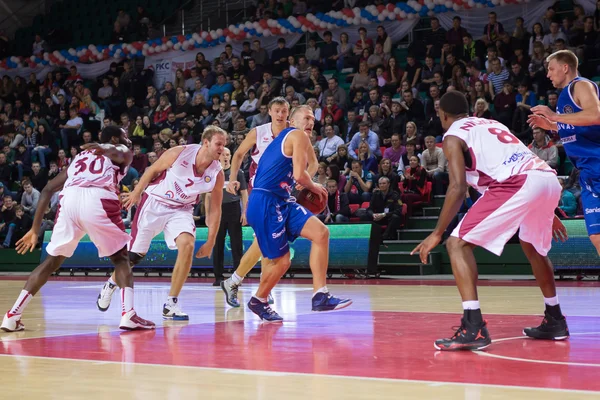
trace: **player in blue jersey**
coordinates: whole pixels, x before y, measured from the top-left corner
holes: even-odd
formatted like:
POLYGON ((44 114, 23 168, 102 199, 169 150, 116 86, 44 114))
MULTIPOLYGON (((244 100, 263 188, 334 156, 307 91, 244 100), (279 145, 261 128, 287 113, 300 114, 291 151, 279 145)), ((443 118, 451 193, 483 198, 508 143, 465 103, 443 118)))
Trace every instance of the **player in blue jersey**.
POLYGON ((309 106, 300 106, 291 111, 289 124, 294 127, 283 129, 267 148, 261 158, 248 203, 247 221, 254 231, 262 254, 268 267, 263 270, 258 290, 248 303, 248 307, 263 320, 269 322, 280 322, 284 320, 268 305, 267 296, 291 265, 289 243, 301 236, 311 241, 310 266, 313 276, 313 284, 312 311, 330 311, 346 307, 351 304, 351 300, 337 298, 330 295, 326 285, 326 277, 329 254, 329 231, 325 225, 309 211, 297 203, 290 193, 296 183, 313 192, 320 192, 326 197, 325 189, 312 181, 310 174, 306 171, 310 152, 314 152, 305 131, 314 125, 314 114, 309 106))
POLYGON ((578 76, 577 68, 578 64, 578 59, 574 53, 568 50, 560 50, 547 57, 548 65, 548 77, 556 88, 562 89, 558 101, 555 114, 547 106, 537 106, 532 108, 532 114, 529 118, 530 125, 544 129, 558 131, 566 153, 575 167, 580 170, 581 197, 584 211, 584 216, 588 234, 599 255, 600 255, 600 92, 598 87, 594 82, 578 76))

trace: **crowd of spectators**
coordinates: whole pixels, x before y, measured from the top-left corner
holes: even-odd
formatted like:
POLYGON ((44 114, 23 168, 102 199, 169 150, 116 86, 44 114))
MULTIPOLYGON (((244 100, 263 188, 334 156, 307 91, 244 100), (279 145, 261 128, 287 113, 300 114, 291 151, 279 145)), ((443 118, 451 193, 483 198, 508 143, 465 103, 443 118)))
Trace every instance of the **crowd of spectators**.
MULTIPOLYGON (((564 162, 564 152, 556 134, 538 129, 532 131, 526 122, 530 108, 542 102, 555 109, 558 94, 546 76, 545 56, 556 49, 571 48, 585 61, 597 57, 598 18, 585 16, 580 7, 575 7, 574 18, 559 19, 551 8, 530 33, 525 29, 523 18, 517 18, 515 31, 506 33, 495 12, 489 12, 489 20, 483 32, 469 32, 461 26, 461 17, 455 16, 452 29, 445 31, 433 16, 430 29, 421 42, 414 42, 405 61, 394 57, 394 42, 381 25, 372 38, 363 27, 358 28, 359 39, 353 44, 345 31, 336 38, 324 31, 322 44, 310 39, 303 55, 288 47, 284 37, 278 39, 277 48, 269 54, 258 40, 244 42, 241 54, 235 54, 228 43, 217 60, 207 60, 203 53, 197 53, 193 69, 176 71, 175 79, 155 88, 150 69, 137 72, 129 61, 112 64, 108 72, 94 81, 83 79, 75 66, 49 73, 42 82, 33 75, 12 79, 5 75, 0 84, 0 219, 0 246, 10 247, 27 229, 45 183, 70 164, 82 144, 95 140, 100 127, 113 124, 126 129, 133 144, 134 162, 121 188, 126 191, 137 183, 137 178, 170 147, 198 142, 202 131, 207 125, 217 125, 230 133, 227 146, 233 154, 250 129, 269 121, 267 103, 278 95, 286 98, 292 106, 308 103, 317 118, 311 139, 320 164, 315 179, 329 190, 328 208, 320 217, 329 224, 354 220, 373 221, 387 227, 383 238, 396 238, 396 231, 431 194, 443 194, 448 180, 447 163, 439 144, 443 135, 439 114, 439 98, 449 90, 464 91, 472 106, 472 115, 499 119, 537 154, 559 171, 564 162)), ((574 215, 572 194, 576 205, 580 191, 574 171, 564 183, 566 214, 574 215)), ((270 2, 265 7, 275 4, 278 15, 302 6, 303 1, 270 2)), ((57 201, 55 196, 44 220, 46 230, 51 228, 57 201)), ((250 158, 246 153, 242 169, 248 175, 250 158)), ((126 17, 120 14, 119 27, 129 27, 126 17)), ((197 206, 196 217, 201 221, 202 205, 197 206)), ((128 223, 132 214, 124 214, 128 223)))

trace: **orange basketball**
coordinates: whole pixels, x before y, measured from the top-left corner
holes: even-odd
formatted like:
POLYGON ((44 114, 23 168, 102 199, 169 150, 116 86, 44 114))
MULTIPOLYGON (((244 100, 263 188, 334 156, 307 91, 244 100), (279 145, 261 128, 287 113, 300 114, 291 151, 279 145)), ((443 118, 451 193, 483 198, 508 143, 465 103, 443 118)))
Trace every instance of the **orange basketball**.
POLYGON ((307 189, 303 189, 297 196, 297 203, 304 207, 312 213, 316 215, 321 213, 325 209, 327 205, 327 197, 325 196, 322 197, 320 193, 314 193, 307 189))

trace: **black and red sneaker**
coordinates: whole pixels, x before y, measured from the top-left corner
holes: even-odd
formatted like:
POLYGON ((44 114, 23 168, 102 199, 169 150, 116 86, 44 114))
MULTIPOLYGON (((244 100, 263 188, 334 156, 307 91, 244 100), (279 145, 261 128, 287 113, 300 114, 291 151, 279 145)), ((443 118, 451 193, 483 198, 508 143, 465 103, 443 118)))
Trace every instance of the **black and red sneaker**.
POLYGON ((566 340, 569 336, 569 330, 566 322, 566 318, 563 317, 559 319, 555 318, 546 311, 542 323, 537 327, 532 327, 524 328, 523 333, 524 335, 532 338, 550 340, 566 340))
POLYGON ((486 326, 487 324, 485 320, 479 324, 475 324, 468 321, 463 317, 461 320, 461 325, 450 339, 439 339, 434 342, 434 347, 438 350, 445 351, 468 350, 482 350, 488 347, 492 342, 486 326))

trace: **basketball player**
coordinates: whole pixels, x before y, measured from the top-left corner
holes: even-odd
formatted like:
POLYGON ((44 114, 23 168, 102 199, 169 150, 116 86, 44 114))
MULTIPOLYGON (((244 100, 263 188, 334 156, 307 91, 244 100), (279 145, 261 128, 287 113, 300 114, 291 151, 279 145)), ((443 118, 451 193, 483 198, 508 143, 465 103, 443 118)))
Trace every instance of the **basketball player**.
MULTIPOLYGON (((191 269, 195 242, 195 224, 193 218, 193 208, 203 193, 211 193, 210 210, 207 211, 208 238, 196 254, 197 258, 210 257, 219 228, 221 215, 222 189, 224 185, 224 176, 219 158, 225 146, 227 133, 217 126, 208 126, 202 134, 202 145, 196 144, 175 147, 168 150, 153 164, 144 173, 135 189, 127 195, 124 205, 128 208, 139 203, 132 225, 132 239, 129 245, 129 262, 134 266, 144 258, 154 237, 162 231, 169 250, 177 249, 177 257, 172 275, 169 295, 163 307, 163 319, 176 320, 189 320, 189 316, 181 311, 178 297, 191 269)), ((110 304, 115 285, 113 276, 107 281, 98 297, 97 306, 102 311, 106 311, 110 304)))
POLYGON ((548 77, 556 88, 563 89, 560 94, 555 113, 545 106, 536 106, 531 109, 533 113, 529 118, 530 125, 544 129, 558 131, 566 153, 575 168, 580 170, 581 197, 584 210, 584 215, 587 231, 591 241, 600 256, 600 99, 600 93, 597 85, 593 82, 578 76, 577 70, 578 60, 575 54, 568 50, 560 50, 547 57, 548 65, 548 77))
POLYGON ((253 189, 249 197, 247 221, 254 230, 259 247, 267 266, 263 272, 258 290, 248 303, 249 309, 266 322, 280 322, 284 320, 268 305, 267 296, 291 265, 289 243, 301 236, 311 241, 310 266, 313 276, 313 284, 312 311, 331 311, 349 306, 352 302, 348 299, 341 299, 331 296, 326 286, 326 279, 329 251, 329 230, 317 217, 296 202, 290 194, 296 182, 303 187, 325 197, 327 193, 324 187, 313 182, 311 175, 307 172, 308 154, 314 152, 305 131, 314 125, 314 116, 310 106, 300 106, 291 111, 290 120, 295 126, 283 130, 264 151, 253 184, 253 189))
MULTIPOLYGON (((251 150, 252 162, 250 166, 250 177, 248 185, 248 192, 252 191, 252 185, 259 161, 264 151, 273 140, 278 136, 281 131, 287 127, 289 112, 289 103, 282 97, 276 97, 269 102, 268 107, 268 112, 271 118, 271 123, 264 124, 250 130, 232 157, 230 172, 230 177, 236 177, 242 162, 244 156, 251 150)), ((233 307, 240 307, 237 297, 239 287, 245 277, 261 258, 261 253, 255 238, 252 245, 247 249, 242 258, 238 267, 231 277, 221 283, 221 287, 225 294, 226 302, 233 307)), ((239 183, 236 179, 228 181, 227 191, 233 194, 238 193, 239 183)), ((268 298, 270 305, 274 302, 270 292, 268 298)), ((264 270, 264 261, 262 264, 264 270)))
POLYGON ((24 326, 21 321, 21 314, 32 298, 47 281, 48 277, 59 268, 65 259, 72 256, 81 238, 87 234, 98 249, 99 257, 109 257, 115 266, 115 281, 121 289, 122 313, 120 328, 125 330, 154 329, 156 324, 138 317, 133 308, 133 274, 129 267, 127 248, 130 238, 126 232, 121 216, 121 206, 118 195, 117 183, 124 177, 133 157, 127 147, 120 143, 125 143, 126 132, 116 127, 108 126, 100 133, 101 144, 93 143, 82 146, 84 151, 76 156, 68 168, 47 183, 41 194, 31 230, 17 242, 17 251, 22 254, 33 250, 36 246, 43 215, 50 202, 52 195, 62 189, 56 223, 51 240, 47 247, 48 256, 30 275, 14 306, 5 314, 1 327, 4 331, 10 332, 23 330, 24 326))
POLYGON ((491 339, 481 313, 476 286, 478 273, 473 251, 474 246, 480 246, 497 255, 501 254, 506 243, 518 230, 522 248, 530 263, 545 300, 545 318, 539 327, 525 329, 524 334, 533 338, 562 340, 569 336, 566 320, 562 314, 556 293, 553 267, 547 256, 554 233, 555 238, 566 236, 566 229, 554 214, 561 195, 561 188, 553 169, 535 155, 502 124, 493 120, 468 117, 469 103, 461 92, 453 91, 445 94, 440 101, 440 117, 445 133, 443 140, 443 149, 449 164, 450 182, 438 223, 433 233, 415 248, 412 253, 419 251, 422 263, 426 263, 429 252, 439 243, 445 230, 461 206, 468 184, 483 194, 470 209, 454 230, 446 243, 457 285, 462 298, 464 313, 460 327, 451 338, 437 340, 434 345, 437 350, 481 350, 491 345, 491 339))

